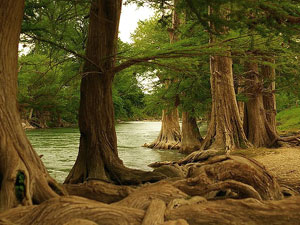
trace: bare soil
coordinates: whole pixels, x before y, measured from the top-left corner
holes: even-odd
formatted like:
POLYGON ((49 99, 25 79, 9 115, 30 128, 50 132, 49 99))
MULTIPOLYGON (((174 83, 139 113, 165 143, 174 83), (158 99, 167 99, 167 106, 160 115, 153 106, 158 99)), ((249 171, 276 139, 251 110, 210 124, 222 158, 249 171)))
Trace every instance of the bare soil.
POLYGON ((267 149, 259 149, 253 150, 249 153, 251 157, 262 163, 267 169, 269 171, 278 179, 279 183, 290 186, 300 192, 300 147, 296 148, 289 148, 267 149))

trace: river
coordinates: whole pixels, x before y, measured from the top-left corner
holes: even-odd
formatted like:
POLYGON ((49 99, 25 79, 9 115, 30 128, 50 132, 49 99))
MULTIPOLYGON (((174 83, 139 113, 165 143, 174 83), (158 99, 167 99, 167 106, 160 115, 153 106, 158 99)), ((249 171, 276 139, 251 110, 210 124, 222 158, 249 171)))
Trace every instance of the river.
MULTIPOLYGON (((147 148, 141 146, 145 143, 149 143, 155 140, 159 133, 161 126, 161 122, 154 122, 144 121, 142 122, 126 122, 117 124, 116 127, 119 157, 123 160, 124 164, 129 167, 148 171, 151 170, 147 165, 153 162, 159 161, 176 160, 182 158, 183 155, 174 150, 154 150, 147 148)), ((39 155, 43 155, 42 160, 47 168, 52 177, 53 177, 59 182, 63 182, 74 164, 78 153, 79 141, 79 133, 78 129, 72 128, 57 128, 55 129, 39 129, 26 131, 27 135, 33 146, 39 155)))

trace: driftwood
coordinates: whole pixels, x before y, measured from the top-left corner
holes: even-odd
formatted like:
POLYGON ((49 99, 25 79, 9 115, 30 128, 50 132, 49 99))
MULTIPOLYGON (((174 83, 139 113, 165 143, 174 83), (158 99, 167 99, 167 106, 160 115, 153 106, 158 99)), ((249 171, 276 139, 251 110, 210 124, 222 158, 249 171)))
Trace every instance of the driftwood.
POLYGON ((145 216, 143 220, 142 225, 153 225, 160 224, 164 223, 164 216, 166 208, 166 203, 161 200, 157 199, 153 199, 155 200, 152 200, 146 212, 145 216))
POLYGON ((186 205, 167 211, 165 216, 166 220, 172 220, 185 219, 189 225, 219 225, 217 224, 224 225, 247 225, 251 224, 254 225, 258 224, 263 225, 283 225, 287 224, 292 225, 298 225, 300 220, 300 196, 296 197, 293 197, 278 201, 261 201, 253 199, 249 199, 237 200, 229 199, 218 201, 210 201, 202 204, 186 205))
POLYGON ((84 183, 78 184, 64 184, 65 187, 69 194, 83 197, 101 202, 106 203, 111 203, 119 201, 128 196, 128 195, 134 191, 133 187, 115 185, 107 182, 101 181, 91 180, 84 183))

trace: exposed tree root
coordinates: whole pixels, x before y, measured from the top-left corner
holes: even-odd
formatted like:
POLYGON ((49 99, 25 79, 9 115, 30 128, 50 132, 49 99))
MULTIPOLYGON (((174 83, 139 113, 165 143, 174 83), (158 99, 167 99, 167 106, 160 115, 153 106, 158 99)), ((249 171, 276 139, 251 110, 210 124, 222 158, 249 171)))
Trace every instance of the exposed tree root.
POLYGON ((223 152, 212 150, 205 150, 207 151, 199 150, 201 151, 196 151, 181 159, 177 161, 173 161, 157 162, 152 163, 147 166, 149 166, 153 168, 157 168, 162 166, 165 165, 176 165, 176 164, 180 165, 184 165, 189 163, 198 162, 204 161, 211 157, 218 155, 223 154, 223 152))
POLYGON ((144 209, 144 210, 148 207, 151 202, 152 199, 158 199, 162 200, 167 203, 174 199, 181 198, 186 198, 189 196, 188 195, 184 193, 166 181, 162 181, 154 184, 146 185, 145 186, 140 188, 136 191, 131 194, 127 197, 113 205, 122 206, 133 208, 144 209))
POLYGON ((300 197, 298 196, 287 198, 283 200, 263 201, 251 198, 235 200, 229 199, 214 201, 207 201, 203 198, 199 197, 195 197, 188 199, 181 198, 170 200, 166 207, 166 202, 160 199, 152 199, 144 210, 121 206, 115 204, 109 205, 78 197, 73 196, 71 197, 64 197, 54 198, 45 202, 38 206, 30 206, 20 207, 8 210, 0 214, 0 224, 11 225, 63 225, 80 224, 84 225, 105 224, 147 224, 184 225, 188 224, 192 225, 207 224, 267 224, 281 224, 298 225, 300 220, 300 197), (166 223, 161 223, 164 219, 166 223))
POLYGON ((101 202, 106 203, 111 203, 119 201, 126 197, 131 193, 135 191, 135 189, 131 187, 127 186, 122 186, 116 185, 102 181, 91 180, 83 183, 77 184, 66 184, 64 185, 69 194, 83 197, 101 202))
POLYGON ((253 199, 234 200, 230 199, 219 201, 211 201, 200 204, 186 205, 167 211, 165 216, 167 220, 185 219, 190 225, 200 225, 217 224, 221 225, 244 224, 258 224, 263 225, 278 224, 285 225, 283 224, 298 225, 300 220, 300 197, 292 197, 290 198, 278 201, 261 201, 253 199))
POLYGON ((280 137, 278 134, 271 144, 270 147, 276 146, 277 145, 281 147, 293 147, 300 146, 300 136, 299 134, 297 135, 284 137, 280 137))
POLYGON ((93 223, 106 225, 127 224, 141 224, 145 214, 143 210, 105 204, 79 197, 71 196, 73 197, 68 197, 54 198, 47 201, 38 206, 33 207, 27 207, 12 209, 0 214, 0 217, 19 225, 57 225, 70 224, 70 221, 75 221, 76 219, 85 220, 93 223), (19 210, 26 211, 26 214, 19 215, 19 210))
POLYGON ((154 167, 169 166, 181 165, 187 172, 186 179, 176 181, 172 184, 182 191, 192 196, 203 196, 208 199, 231 198, 245 198, 249 197, 253 198, 266 200, 271 199, 279 199, 283 198, 280 186, 272 175, 266 171, 265 167, 256 161, 255 160, 237 156, 217 155, 220 153, 216 151, 198 151, 191 154, 185 158, 176 162, 169 162, 155 163, 150 166, 154 167))
POLYGON ((143 220, 142 225, 155 225, 164 223, 164 216, 166 208, 166 206, 165 202, 159 199, 155 199, 153 200, 152 200, 146 212, 145 216, 143 220))
POLYGON ((205 196, 208 198, 226 197, 227 196, 233 198, 245 198, 249 197, 266 200, 271 199, 280 199, 283 197, 280 190, 281 190, 279 185, 273 176, 267 172, 263 166, 254 160, 238 156, 226 156, 218 156, 211 158, 205 162, 199 163, 188 164, 189 170, 187 177, 190 179, 179 181, 173 185, 175 186, 184 192, 192 196, 197 195, 205 196), (212 197, 211 194, 216 195, 212 197))

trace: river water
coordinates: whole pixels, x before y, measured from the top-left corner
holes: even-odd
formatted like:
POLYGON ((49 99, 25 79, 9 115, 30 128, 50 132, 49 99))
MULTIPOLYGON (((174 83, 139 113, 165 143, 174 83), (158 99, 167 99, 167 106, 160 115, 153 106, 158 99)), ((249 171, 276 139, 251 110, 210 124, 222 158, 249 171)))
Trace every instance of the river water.
MULTIPOLYGON (((127 167, 150 171, 151 169, 147 165, 153 162, 160 161, 176 160, 181 158, 184 156, 175 150, 155 150, 143 147, 140 147, 145 143, 149 143, 155 140, 159 133, 161 126, 161 122, 152 122, 128 122, 117 124, 116 129, 118 141, 118 148, 119 156, 127 167)), ((26 131, 27 135, 33 146, 39 155, 43 155, 42 160, 47 168, 52 177, 53 177, 59 182, 63 182, 75 162, 78 153, 79 143, 79 133, 78 129, 72 128, 57 128, 55 129, 39 129, 26 131)))

